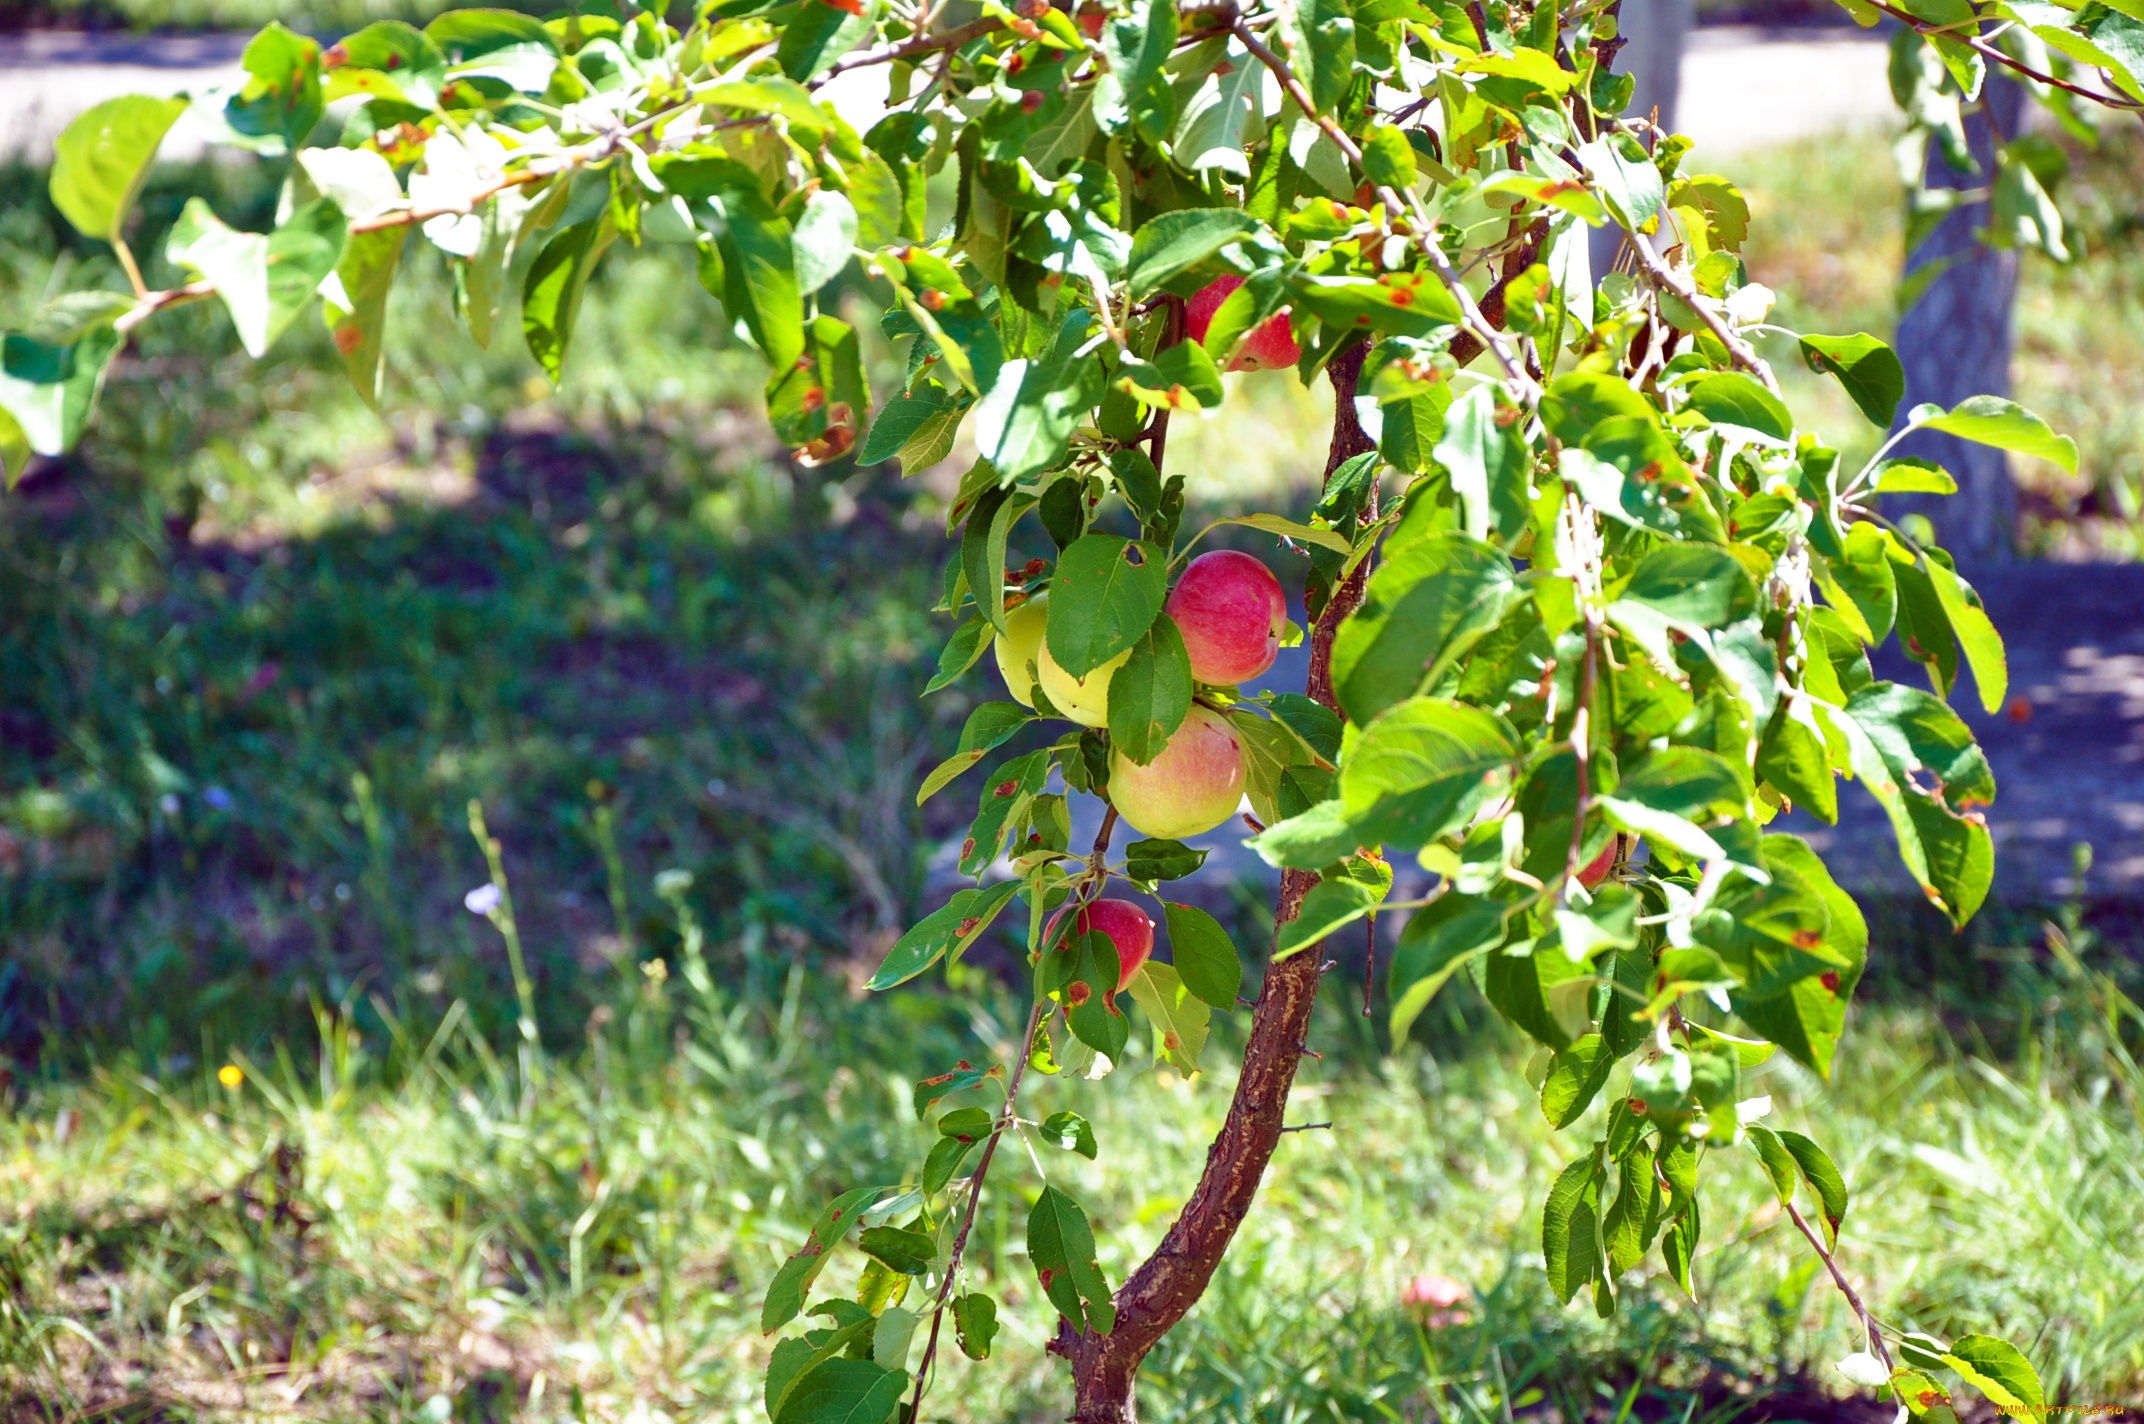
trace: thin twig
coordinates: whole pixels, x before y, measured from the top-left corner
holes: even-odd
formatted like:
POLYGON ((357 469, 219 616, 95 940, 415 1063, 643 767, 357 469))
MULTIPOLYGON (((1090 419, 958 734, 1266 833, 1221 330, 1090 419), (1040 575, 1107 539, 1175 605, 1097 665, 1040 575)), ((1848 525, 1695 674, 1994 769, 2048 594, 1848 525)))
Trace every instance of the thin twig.
MULTIPOLYGON (((1006 1088, 1007 1101, 993 1128, 972 1178, 963 1220, 952 1246, 932 1310, 932 1328, 911 1401, 910 1418, 916 1417, 938 1344, 942 1320, 974 1223, 984 1182, 1000 1141, 1007 1127, 1015 1121, 1017 1093, 1034 1050, 1034 1043, 1043 1021, 1046 1000, 1038 999, 1031 1012, 1021 1054, 1006 1088)), ((1106 835, 1115 818, 1113 812, 1105 821, 1104 838, 1097 850, 1106 849, 1106 835)))
POLYGON ((1737 365, 1757 377, 1774 396, 1779 394, 1778 382, 1771 369, 1732 328, 1721 314, 1709 306, 1690 283, 1673 273, 1638 235, 1632 234, 1626 246, 1653 286, 1676 297, 1697 314, 1726 349, 1737 365))
POLYGON ((2113 109, 2134 111, 2144 107, 2135 101, 2081 86, 2040 71, 2002 51, 1978 35, 1950 34, 1953 27, 1929 25, 1908 12, 1880 0, 1869 0, 1875 8, 1898 19, 1924 36, 1949 34, 1981 55, 2017 72, 2033 82, 2061 89, 2113 109))
POLYGON ((929 35, 918 35, 901 42, 840 60, 809 87, 817 88, 844 72, 873 65, 892 62, 935 51, 957 49, 979 37, 1005 27, 1004 20, 992 17, 984 17, 947 31, 929 35))
POLYGON ((114 322, 114 329, 123 334, 163 309, 188 302, 207 298, 216 294, 216 290, 212 284, 201 280, 181 287, 143 294, 135 307, 120 315, 114 322))
POLYGON ((1867 1346, 1889 1374, 1896 1368, 1871 1315, 1839 1266, 1834 1256, 1790 1199, 1786 1204, 1786 1210, 1796 1226, 1819 1254, 1838 1288, 1863 1324, 1867 1346))

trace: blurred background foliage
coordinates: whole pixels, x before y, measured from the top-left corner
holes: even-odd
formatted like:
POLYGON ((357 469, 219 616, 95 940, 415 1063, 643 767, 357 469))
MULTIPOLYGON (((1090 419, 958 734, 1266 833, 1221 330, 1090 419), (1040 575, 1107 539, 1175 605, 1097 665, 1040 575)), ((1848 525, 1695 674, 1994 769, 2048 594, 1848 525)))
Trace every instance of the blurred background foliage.
MULTIPOLYGON (((917 811, 912 790, 994 678, 919 701, 945 630, 925 614, 945 557, 943 480, 790 463, 754 411, 763 375, 675 251, 616 249, 591 287, 564 387, 550 391, 512 333, 482 352, 449 320, 445 268, 426 247, 396 305, 384 409, 362 405, 315 322, 249 363, 212 303, 169 313, 115 366, 98 426, 74 457, 40 466, 0 511, 0 1418, 192 1418, 263 1409, 318 1418, 750 1418, 759 1288, 821 1199, 913 1153, 908 1083, 1003 1044, 1015 1011, 983 953, 947 997, 921 987, 866 1001, 855 987, 920 901, 971 786, 917 811), (504 844, 549 1052, 530 1083, 500 1061, 515 1002, 497 932, 461 905, 488 872, 465 823, 474 796, 504 844), (775 1140, 807 1143, 806 1169, 773 1166, 775 1140)), ((1531 1108, 1522 1046, 1452 992, 1396 1050, 1342 1007, 1361 984, 1334 992, 1294 1117, 1336 1127, 1291 1138, 1249 1238, 1205 1304, 1149 1364, 1148 1413, 1161 1420, 1824 1418, 1848 1321, 1757 1188, 1722 1195, 1695 1304, 1650 1281, 1611 1325, 1555 1309, 1538 1281, 1538 1223, 1515 1207, 1569 1150, 1531 1108), (1473 1294, 1449 1315, 1408 1312, 1400 1283, 1421 1271, 1456 1276, 1473 1294)), ((1937 1334, 1983 1328, 2030 1341, 2053 1390, 2078 1403, 2144 1391, 2144 1289, 2131 1260, 2144 1215, 2134 924, 2105 940, 2073 910, 1997 905, 1958 938, 1904 904, 1872 906, 1878 948, 1841 1083, 1766 1069, 1783 1122, 1819 1122, 1858 1191, 1848 1255, 1884 1311, 1937 1334)), ((2083 259, 2026 263, 2016 395, 2081 439, 2084 477, 2022 467, 2028 548, 2061 557, 2136 557, 2144 458, 2138 210, 2144 155, 2132 128, 2067 151, 2083 259)), ((1901 252, 1897 173, 1881 138, 1804 143, 1734 162, 1756 210, 1749 264, 1794 328, 1889 333, 1901 252)), ((1193 1175, 1230 1083, 1147 1076, 1053 1087, 1118 1153, 1108 1180, 1068 1158, 1117 1274, 1160 1234, 1193 1175)), ((1330 396, 1270 374, 1225 416, 1171 434, 1195 503, 1309 506, 1330 396)), ((47 293, 118 273, 52 212, 39 171, 0 170, 0 326, 21 325, 47 293)), ((1018 1365, 946 1391, 974 1419, 1043 1418, 1059 1392, 1013 1224, 985 1222, 1018 1365)), ((158 170, 135 249, 150 254, 189 194, 242 227, 266 222, 280 173, 253 162, 158 170)), ((50 0, 47 13, 144 25, 257 23, 250 0, 50 0)), ((1862 432, 1843 396, 1772 348, 1795 403, 1862 432)), ((332 31, 389 13, 366 0, 274 13, 332 31)), ((1243 886, 1230 911, 1246 948, 1271 929, 1263 897, 1243 886)))

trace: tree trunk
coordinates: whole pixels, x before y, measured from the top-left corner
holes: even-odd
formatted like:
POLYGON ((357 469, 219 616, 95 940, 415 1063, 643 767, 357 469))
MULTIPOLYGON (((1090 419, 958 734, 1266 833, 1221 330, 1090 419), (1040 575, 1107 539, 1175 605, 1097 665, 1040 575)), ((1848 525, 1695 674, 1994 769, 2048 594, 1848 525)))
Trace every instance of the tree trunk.
MULTIPOLYGON (((1130 1276, 1114 1297, 1117 1320, 1109 1336, 1076 1333, 1064 1320, 1049 1349, 1072 1360, 1075 1385, 1074 1424, 1136 1424, 1136 1373, 1143 1358, 1200 1298, 1246 1216, 1281 1134, 1288 1095, 1304 1048, 1323 968, 1322 942, 1270 966, 1255 1008, 1244 1063, 1226 1121, 1211 1147, 1205 1169, 1189 1200, 1153 1254, 1130 1276)), ((1326 469, 1327 477, 1346 459, 1374 448, 1356 419, 1353 397, 1367 347, 1359 343, 1336 355, 1327 367, 1335 395, 1334 431, 1326 469)), ((1330 671, 1332 643, 1340 623, 1360 604, 1367 570, 1358 566, 1322 611, 1312 631, 1307 693, 1337 712, 1330 671)), ((1276 904, 1276 926, 1292 922, 1317 875, 1292 870, 1284 872, 1276 904)))
MULTIPOLYGON (((1948 407, 1972 395, 2009 395, 2013 308, 2018 272, 2017 251, 1990 248, 1978 236, 1990 219, 1985 201, 1954 209, 1906 258, 1907 277, 1936 263, 1946 263, 1900 321, 1895 345, 1904 367, 1906 393, 1899 410, 1900 422, 1917 403, 1932 402, 1948 407)), ((1931 460, 1951 472, 1960 487, 1957 496, 1900 496, 1883 502, 1893 520, 1908 512, 1925 515, 1935 527, 1939 542, 1966 563, 2006 558, 2011 552, 2016 506, 2016 489, 2005 452, 1948 436, 1921 433, 1906 438, 1894 453, 1931 460)), ((1937 145, 1931 143, 1924 178, 1928 188, 1983 188, 1993 182, 1996 130, 2015 135, 2023 107, 2021 86, 1990 73, 1985 94, 1999 121, 1992 128, 1987 113, 1976 110, 1965 117, 1964 128, 1978 171, 1962 173, 1950 166, 1937 145)))

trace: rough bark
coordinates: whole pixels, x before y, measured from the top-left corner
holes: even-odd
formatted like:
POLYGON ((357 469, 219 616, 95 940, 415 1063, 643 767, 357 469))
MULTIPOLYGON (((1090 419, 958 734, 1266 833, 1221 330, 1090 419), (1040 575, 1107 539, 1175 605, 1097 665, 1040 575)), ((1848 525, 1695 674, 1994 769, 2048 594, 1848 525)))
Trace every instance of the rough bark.
MULTIPOLYGON (((1989 206, 1983 201, 1955 209, 1906 257, 1907 278, 1935 263, 1946 263, 1899 322, 1896 346, 1907 376, 1900 418, 1922 401, 1951 406, 1973 394, 2009 395, 2013 308, 2018 272, 2017 251, 1988 247, 1978 235, 1989 223, 1989 206)), ((1901 496, 1883 501, 1890 518, 1918 512, 1932 521, 1940 543, 1966 564, 2005 558, 2011 551, 2017 496, 2008 460, 2003 451, 1925 432, 1908 437, 1894 453, 1931 460, 1951 472, 1960 487, 1956 496, 1901 496)), ((1977 171, 1952 169, 1938 145, 1931 144, 1923 178, 1928 188, 1975 188, 1992 183, 1997 133, 2016 134, 2023 107, 2021 87, 1991 73, 1986 92, 1997 123, 1978 108, 1965 117, 1964 128, 1977 171)))
MULTIPOLYGON (((1074 1424, 1135 1424, 1135 1382, 1141 1360, 1200 1298, 1250 1208, 1281 1133, 1288 1095, 1302 1055, 1322 972, 1322 944, 1270 966, 1258 999, 1235 1095, 1196 1188, 1158 1247, 1115 1294, 1116 1324, 1107 1337, 1075 1332, 1064 1322, 1050 1349, 1071 1359, 1075 1381, 1074 1424)), ((1335 394, 1335 422, 1326 475, 1349 457, 1374 448, 1356 420, 1353 399, 1366 349, 1360 343, 1336 355, 1327 368, 1335 394)), ((1331 648, 1339 624, 1361 601, 1366 570, 1358 568, 1323 609, 1312 631, 1307 693, 1337 711, 1330 673, 1331 648)), ((1291 922, 1317 876, 1288 870, 1277 895, 1276 924, 1291 922)))

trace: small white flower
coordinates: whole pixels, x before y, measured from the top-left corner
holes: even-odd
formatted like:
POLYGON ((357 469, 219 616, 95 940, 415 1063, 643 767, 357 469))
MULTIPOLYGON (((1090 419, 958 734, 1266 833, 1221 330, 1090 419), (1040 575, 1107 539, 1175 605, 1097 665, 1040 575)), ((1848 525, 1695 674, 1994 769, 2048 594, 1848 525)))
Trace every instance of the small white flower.
POLYGON ((1739 327, 1745 327, 1764 322, 1777 299, 1772 290, 1761 284, 1752 283, 1729 295, 1725 302, 1726 313, 1733 324, 1739 327))
POLYGON ((503 896, 500 888, 494 883, 487 882, 467 893, 464 898, 465 907, 473 914, 489 916, 501 906, 503 896))
POLYGON ((1870 1388, 1879 1387, 1889 1382, 1889 1373, 1871 1353, 1858 1352, 1836 1362, 1835 1368, 1854 1384, 1870 1388))

